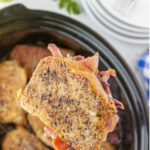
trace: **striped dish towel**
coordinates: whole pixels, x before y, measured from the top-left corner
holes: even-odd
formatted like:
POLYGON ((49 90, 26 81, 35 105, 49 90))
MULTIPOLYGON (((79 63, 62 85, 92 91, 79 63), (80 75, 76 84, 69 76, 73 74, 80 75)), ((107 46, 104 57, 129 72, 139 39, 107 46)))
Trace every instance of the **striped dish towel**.
POLYGON ((147 91, 148 100, 150 98, 149 91, 150 93, 149 89, 150 91, 149 87, 150 75, 150 52, 147 52, 138 62, 138 66, 139 66, 143 77, 145 82, 145 86, 147 91))

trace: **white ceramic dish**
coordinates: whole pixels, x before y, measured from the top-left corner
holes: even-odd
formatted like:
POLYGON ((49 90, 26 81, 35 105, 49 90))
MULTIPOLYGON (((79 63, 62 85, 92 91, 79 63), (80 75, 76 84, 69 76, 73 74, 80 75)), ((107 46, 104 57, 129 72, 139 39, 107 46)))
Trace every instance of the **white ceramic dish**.
POLYGON ((106 25, 103 21, 102 19, 98 18, 97 17, 95 13, 95 10, 92 10, 91 7, 91 2, 90 4, 88 0, 82 0, 83 5, 85 10, 88 14, 99 27, 102 31, 103 30, 109 34, 110 34, 114 37, 118 38, 118 39, 132 43, 134 43, 143 44, 148 43, 148 39, 146 38, 137 38, 123 35, 118 32, 119 33, 117 33, 106 25))
POLYGON ((108 16, 110 15, 108 15, 97 5, 96 1, 89 1, 87 0, 90 5, 91 8, 97 17, 98 18, 103 20, 103 21, 107 26, 115 31, 121 33, 119 34, 123 34, 127 36, 132 36, 136 38, 145 38, 147 37, 148 39, 148 32, 146 33, 141 32, 143 31, 139 32, 136 32, 128 29, 122 28, 124 27, 117 25, 119 24, 116 24, 114 20, 110 19, 112 18, 108 16))
POLYGON ((103 13, 104 16, 111 22, 112 22, 117 26, 128 31, 141 33, 142 34, 148 34, 148 29, 136 27, 137 26, 133 26, 127 23, 123 22, 114 16, 102 5, 101 1, 97 0, 93 0, 95 1, 91 1, 95 6, 95 8, 96 6, 99 12, 100 10, 102 14, 103 13))
MULTIPOLYGON (((120 9, 117 5, 117 2, 119 2, 119 0, 98 0, 111 14, 120 20, 134 27, 139 27, 137 28, 145 29, 149 28, 148 22, 149 14, 148 8, 149 0, 134 0, 133 2, 135 3, 131 8, 127 7, 124 8, 120 7, 120 9)), ((125 2, 124 3, 125 5, 125 2)))

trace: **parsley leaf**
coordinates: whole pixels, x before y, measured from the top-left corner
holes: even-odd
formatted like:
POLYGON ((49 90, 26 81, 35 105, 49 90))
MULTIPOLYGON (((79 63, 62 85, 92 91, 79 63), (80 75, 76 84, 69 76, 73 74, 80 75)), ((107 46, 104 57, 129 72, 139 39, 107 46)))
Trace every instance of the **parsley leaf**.
POLYGON ((67 11, 70 15, 72 11, 72 2, 69 2, 67 6, 67 11))
POLYGON ((69 14, 73 13, 76 14, 80 14, 81 10, 80 5, 76 2, 73 0, 59 0, 59 8, 62 8, 60 9, 65 8, 66 8, 66 9, 69 14))
POLYGON ((74 2, 71 3, 73 3, 72 6, 72 7, 74 14, 80 14, 80 5, 79 7, 78 3, 74 2))
POLYGON ((59 2, 59 6, 60 8, 64 8, 66 5, 70 0, 62 0, 59 2))

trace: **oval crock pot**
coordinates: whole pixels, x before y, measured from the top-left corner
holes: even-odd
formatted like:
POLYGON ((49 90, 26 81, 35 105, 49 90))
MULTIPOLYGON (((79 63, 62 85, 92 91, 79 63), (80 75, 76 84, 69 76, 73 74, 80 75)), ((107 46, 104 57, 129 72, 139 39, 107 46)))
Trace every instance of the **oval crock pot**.
POLYGON ((124 150, 148 150, 148 119, 148 109, 146 105, 146 97, 136 80, 134 75, 124 61, 114 49, 100 36, 87 27, 78 22, 71 19, 62 15, 50 12, 31 10, 26 9, 23 5, 18 4, 13 6, 6 8, 0 11, 0 56, 1 60, 7 57, 14 45, 22 43, 25 44, 46 45, 51 42, 55 43, 60 46, 72 49, 78 54, 91 55, 98 51, 100 54, 100 64, 99 62, 100 69, 114 68, 117 73, 117 77, 109 79, 113 96, 123 102, 126 110, 119 110, 120 121, 117 128, 119 135, 122 141, 117 149, 124 150))

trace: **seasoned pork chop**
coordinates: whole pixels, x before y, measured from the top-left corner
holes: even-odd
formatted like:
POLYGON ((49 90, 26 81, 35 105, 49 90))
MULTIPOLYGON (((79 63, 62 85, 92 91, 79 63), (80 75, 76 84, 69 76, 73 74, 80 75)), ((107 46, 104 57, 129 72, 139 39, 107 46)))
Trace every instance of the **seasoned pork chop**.
POLYGON ((116 150, 116 148, 108 142, 103 142, 101 145, 101 146, 100 150, 116 150))
POLYGON ((37 137, 22 127, 18 127, 17 129, 13 130, 6 135, 3 141, 2 146, 2 150, 48 150, 48 148, 41 143, 37 138, 37 137))
POLYGON ((52 57, 47 57, 41 60, 28 84, 24 90, 21 97, 20 104, 26 111, 36 116, 47 126, 53 129, 60 137, 64 141, 68 143, 75 149, 88 149, 96 147, 103 141, 106 139, 107 133, 110 131, 105 127, 108 117, 111 121, 111 119, 116 116, 117 109, 112 99, 107 95, 102 86, 96 75, 87 67, 78 61, 67 58, 60 58, 50 56, 52 57))
MULTIPOLYGON (((22 44, 23 45, 16 45, 13 49, 10 55, 10 59, 15 60, 17 60, 26 70, 29 77, 31 76, 35 69, 38 64, 42 58, 49 56, 53 55, 52 54, 47 48, 43 47, 30 45, 26 45, 22 44)), ((74 51, 67 49, 61 48, 61 51, 64 56, 67 56, 68 53, 70 56, 74 56, 74 51)))
POLYGON ((27 117, 28 121, 36 135, 42 142, 51 147, 53 147, 52 144, 52 139, 50 137, 48 138, 44 136, 44 128, 45 126, 43 122, 41 121, 40 120, 40 119, 32 115, 28 114, 27 117))
POLYGON ((17 62, 13 61, 5 61, 1 63, 0 64, 0 123, 11 123, 22 124, 22 125, 26 123, 26 119, 25 115, 26 115, 25 111, 20 107, 19 102, 17 95, 17 91, 25 85, 27 81, 27 76, 25 71, 17 62))

